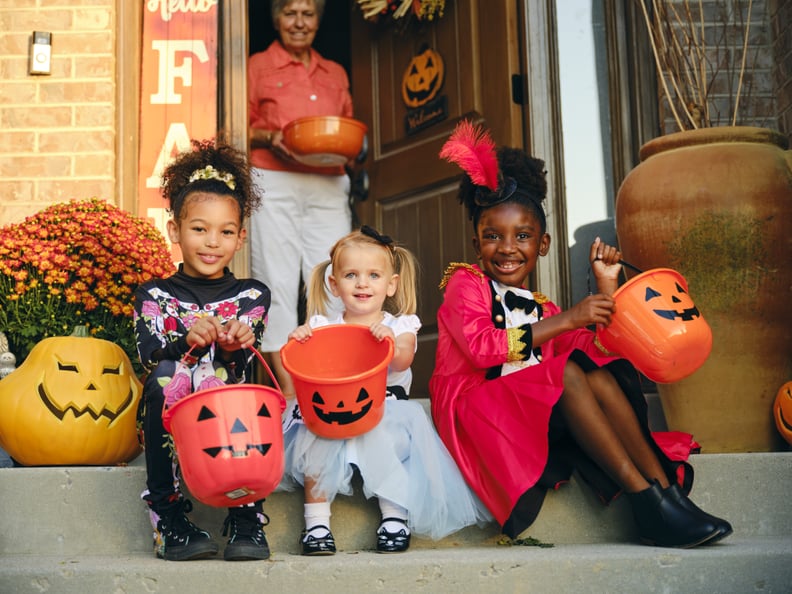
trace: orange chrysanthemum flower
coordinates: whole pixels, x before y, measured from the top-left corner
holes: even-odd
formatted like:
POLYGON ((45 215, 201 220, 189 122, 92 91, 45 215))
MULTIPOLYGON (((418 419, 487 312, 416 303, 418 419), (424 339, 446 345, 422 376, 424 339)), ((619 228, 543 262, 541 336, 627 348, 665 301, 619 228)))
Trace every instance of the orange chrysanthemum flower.
POLYGON ((75 325, 88 325, 91 335, 115 342, 124 348, 133 363, 137 364, 132 317, 134 289, 152 277, 164 277, 173 273, 174 267, 168 245, 160 232, 147 221, 96 198, 54 204, 19 223, 0 227, 0 331, 5 333, 20 363, 36 343, 45 337, 68 334, 75 325))

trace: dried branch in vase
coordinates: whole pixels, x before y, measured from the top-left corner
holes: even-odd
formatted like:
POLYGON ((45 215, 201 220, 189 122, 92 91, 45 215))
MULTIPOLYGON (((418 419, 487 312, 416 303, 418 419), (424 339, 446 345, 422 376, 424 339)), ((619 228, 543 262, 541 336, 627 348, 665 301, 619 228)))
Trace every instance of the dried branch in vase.
POLYGON ((746 80, 746 76, 757 64, 760 48, 749 44, 754 0, 636 0, 640 6, 648 30, 662 95, 661 114, 666 106, 680 130, 707 127, 720 124, 726 111, 731 125, 736 125, 742 102, 751 94, 753 80, 746 80))

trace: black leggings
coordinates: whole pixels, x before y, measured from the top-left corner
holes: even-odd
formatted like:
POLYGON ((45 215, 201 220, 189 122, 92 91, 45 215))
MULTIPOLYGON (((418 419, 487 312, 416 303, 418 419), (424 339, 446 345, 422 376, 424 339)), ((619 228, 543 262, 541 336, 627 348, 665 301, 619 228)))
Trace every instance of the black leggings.
MULTIPOLYGON (((176 367, 176 361, 164 360, 146 377, 138 410, 137 421, 140 441, 144 448, 147 473, 147 491, 142 497, 153 507, 180 499, 178 460, 174 456, 175 451, 172 435, 165 430, 162 421, 162 413, 164 402, 163 388, 160 384, 161 379, 166 380, 173 377, 176 367)), ((226 368, 230 382, 237 381, 232 369, 226 368)), ((214 362, 215 369, 222 364, 214 362)))

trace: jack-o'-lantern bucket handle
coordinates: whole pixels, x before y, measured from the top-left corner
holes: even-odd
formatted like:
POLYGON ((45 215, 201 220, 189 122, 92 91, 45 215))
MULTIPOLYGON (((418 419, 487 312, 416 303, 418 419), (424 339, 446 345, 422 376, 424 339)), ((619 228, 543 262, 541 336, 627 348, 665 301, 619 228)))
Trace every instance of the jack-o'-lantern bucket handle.
MULTIPOLYGON (((282 396, 283 392, 273 372, 260 352, 255 347, 248 347, 258 359, 268 374, 275 388, 282 396)), ((173 408, 166 405, 168 400, 166 396, 163 403, 162 417, 163 425, 166 431, 170 432, 170 423, 172 414, 171 409, 173 408)), ((195 346, 194 344, 182 357, 180 361, 182 363, 189 366, 191 359, 191 353, 195 346)))

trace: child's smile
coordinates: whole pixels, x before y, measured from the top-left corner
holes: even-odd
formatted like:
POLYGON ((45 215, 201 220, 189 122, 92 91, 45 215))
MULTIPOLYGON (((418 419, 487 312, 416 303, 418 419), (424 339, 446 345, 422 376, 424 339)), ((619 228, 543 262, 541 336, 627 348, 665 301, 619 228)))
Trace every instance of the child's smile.
POLYGON ((372 323, 380 320, 382 308, 386 298, 393 295, 396 289, 397 276, 393 272, 384 251, 380 246, 348 246, 340 256, 338 269, 334 269, 329 279, 330 286, 334 294, 342 299, 345 310, 345 320, 349 323, 372 323))
POLYGON ((190 276, 209 279, 220 278, 236 252, 241 248, 246 229, 241 228, 239 208, 235 200, 228 196, 199 192, 188 196, 180 221, 169 221, 168 227, 171 241, 180 245, 182 251, 184 272, 190 276))
POLYGON ((519 287, 524 286, 528 276, 535 268, 538 257, 547 253, 550 241, 550 236, 542 231, 540 221, 530 209, 516 203, 507 202, 485 210, 481 215, 473 242, 480 261, 482 270, 491 278, 505 285, 519 287))

